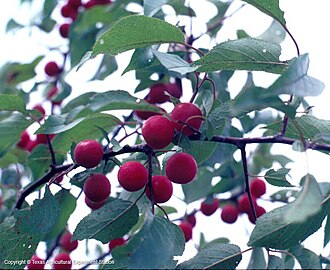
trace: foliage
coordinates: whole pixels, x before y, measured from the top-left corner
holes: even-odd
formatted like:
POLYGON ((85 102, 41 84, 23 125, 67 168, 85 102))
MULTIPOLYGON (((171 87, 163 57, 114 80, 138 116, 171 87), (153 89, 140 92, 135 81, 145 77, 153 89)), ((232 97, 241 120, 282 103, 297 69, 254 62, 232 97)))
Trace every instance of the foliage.
MULTIPOLYGON (((112 188, 111 196, 94 209, 79 220, 70 240, 86 244, 86 258, 90 259, 98 253, 100 259, 109 258, 113 264, 100 264, 100 268, 143 269, 232 269, 239 268, 243 256, 251 256, 248 268, 293 269, 296 262, 304 269, 320 269, 325 263, 329 268, 330 260, 304 247, 304 240, 324 226, 324 242, 316 243, 322 249, 330 242, 330 184, 320 182, 308 173, 299 182, 292 178, 289 163, 294 161, 283 155, 275 155, 271 150, 279 144, 292 145, 293 150, 304 151, 311 149, 326 154, 330 152, 330 121, 311 116, 305 97, 321 95, 324 87, 322 82, 308 74, 309 62, 308 54, 300 55, 298 45, 286 25, 285 12, 280 9, 278 0, 244 0, 245 5, 251 5, 274 20, 270 27, 260 36, 252 37, 242 30, 237 32, 237 39, 220 42, 212 48, 210 44, 195 47, 200 38, 205 35, 213 42, 222 30, 223 21, 230 17, 227 12, 233 1, 208 1, 218 13, 205 24, 207 31, 198 37, 189 21, 198 13, 183 0, 120 0, 89 6, 93 1, 86 1, 68 15, 63 12, 63 1, 45 0, 38 15, 30 18, 31 24, 25 25, 13 18, 8 21, 6 31, 21 31, 35 27, 41 34, 54 35, 60 23, 54 19, 61 14, 69 25, 69 31, 55 37, 64 44, 52 49, 59 52, 60 58, 51 59, 50 54, 38 55, 29 63, 7 62, 0 69, 0 268, 16 268, 5 261, 29 260, 35 252, 40 253, 42 241, 47 246, 42 257, 48 260, 61 250, 60 239, 76 213, 85 212, 79 208, 84 196, 84 182, 93 173, 102 173, 109 176, 112 188), (228 203, 238 207, 243 194, 247 195, 250 211, 240 211, 237 215, 242 219, 247 212, 253 228, 245 242, 250 248, 242 250, 239 243, 229 243, 231 235, 207 243, 202 233, 198 247, 195 234, 191 240, 179 225, 201 210, 190 206, 202 201, 206 204, 214 202, 221 208, 228 203), (189 183, 181 185, 182 194, 183 212, 178 203, 161 205, 155 201, 152 175, 166 175, 166 163, 175 152, 185 152, 192 156, 198 167, 197 177, 189 183), (196 115, 182 121, 191 133, 177 129, 170 144, 162 149, 152 149, 144 140, 140 130, 146 120, 138 113, 159 114, 171 118, 170 111, 164 111, 182 102, 194 103, 201 112, 202 117, 196 115), (121 89, 108 89, 101 91, 96 87, 83 93, 71 88, 68 74, 90 69, 90 83, 112 79, 121 67, 125 73, 134 73, 137 83, 129 82, 121 89), (124 190, 113 180, 117 168, 127 161, 137 161, 145 165, 148 176, 147 186, 139 191, 131 192, 124 190), (95 168, 84 168, 74 161, 75 144, 88 139, 97 140, 103 147, 103 159, 95 168), (265 192, 260 195, 272 202, 266 213, 259 217, 260 205, 253 204, 251 179, 264 177, 267 188, 274 187, 278 190, 272 195, 265 192), (232 94, 228 83, 237 71, 247 73, 247 81, 236 96, 232 94), (287 32, 296 46, 297 55, 282 61, 281 44, 287 32), (272 74, 276 78, 267 86, 257 86, 254 81, 254 73, 259 71, 272 74), (54 76, 39 73, 46 60, 58 62, 59 70, 54 76), (192 258, 182 261, 185 241, 194 241, 198 253, 192 258), (166 101, 150 102, 152 88, 156 85, 165 86, 161 97, 166 101), (122 236, 126 244, 108 252, 102 245, 122 236), (179 24, 175 25, 168 18, 164 4, 171 7, 179 24), (172 90, 169 86, 176 85, 188 100, 172 90), (122 54, 130 58, 126 67, 120 61, 122 54), (245 149, 251 144, 258 145, 250 154, 245 149), (201 127, 195 128, 191 121, 202 121, 201 127), (260 137, 253 135, 261 129, 265 132, 260 137), (39 110, 35 105, 42 105, 46 111, 39 110), (40 196, 31 203, 29 198, 40 196), (33 97, 37 94, 42 104, 33 97)), ((30 5, 39 1, 22 0, 20 5, 30 5)), ((189 172, 189 168, 180 168, 181 172, 189 172)))

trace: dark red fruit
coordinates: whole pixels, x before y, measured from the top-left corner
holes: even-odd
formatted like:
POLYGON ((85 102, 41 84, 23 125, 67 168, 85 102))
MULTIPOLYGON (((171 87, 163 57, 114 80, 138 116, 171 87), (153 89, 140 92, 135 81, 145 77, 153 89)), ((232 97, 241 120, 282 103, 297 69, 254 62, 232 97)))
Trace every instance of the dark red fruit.
MULTIPOLYGON (((256 209, 256 214, 257 218, 261 216, 266 213, 266 211, 263 207, 259 206, 256 206, 255 211, 256 209)), ((248 213, 248 217, 251 223, 255 224, 256 222, 256 221, 252 212, 252 211, 248 213)))
POLYGON ((218 199, 215 198, 214 197, 212 201, 205 200, 205 201, 201 203, 200 210, 203 214, 207 216, 211 216, 214 212, 215 213, 218 208, 219 204, 218 199))
POLYGON ((185 221, 183 221, 178 225, 182 231, 184 235, 185 241, 188 242, 191 238, 192 240, 192 232, 193 226, 189 223, 185 221))
POLYGON ((175 129, 178 131, 183 133, 188 136, 192 135, 195 133, 194 129, 199 130, 202 124, 202 113, 200 109, 195 105, 191 103, 179 103, 181 104, 177 104, 171 113, 171 118, 175 125, 175 129))
POLYGON ((119 246, 122 246, 126 244, 126 240, 122 238, 116 238, 112 240, 109 243, 109 248, 110 252, 114 250, 113 249, 119 246))
MULTIPOLYGON (((48 143, 47 136, 46 134, 37 134, 36 140, 38 143, 39 144, 46 144, 48 143)), ((49 139, 52 140, 54 138, 55 134, 48 134, 49 139)))
POLYGON ((73 8, 77 9, 82 5, 81 0, 68 0, 68 3, 67 4, 73 8))
POLYGON ((163 103, 167 101, 169 101, 169 96, 165 94, 166 88, 166 86, 162 83, 157 83, 159 84, 155 84, 150 87, 150 91, 148 95, 147 100, 148 102, 153 104, 158 103, 163 103))
POLYGON ((111 192, 111 186, 109 181, 107 177, 103 174, 99 173, 95 173, 88 177, 84 184, 84 185, 83 189, 86 196, 89 199, 94 202, 100 202, 106 200, 109 196, 111 192))
POLYGON ((27 269, 44 269, 45 263, 45 261, 36 255, 33 255, 30 260, 28 264, 27 265, 27 269))
POLYGON ((161 149, 169 145, 171 142, 174 136, 174 126, 172 122, 167 118, 164 116, 159 115, 155 115, 147 119, 145 123, 143 124, 142 129, 142 133, 143 137, 148 145, 152 148, 155 149, 161 149))
POLYGON ((30 141, 30 137, 27 131, 25 130, 24 130, 21 135, 19 142, 17 144, 18 147, 25 149, 27 145, 30 141))
POLYGON ((69 31, 71 24, 67 23, 63 23, 65 24, 60 25, 59 30, 60 35, 64 38, 67 38, 69 34, 69 31))
POLYGON ((42 116, 37 120, 39 120, 43 119, 46 114, 46 112, 44 108, 43 109, 42 105, 38 104, 39 105, 35 105, 32 109, 39 111, 42 116))
POLYGON ((61 15, 66 18, 70 18, 74 21, 77 17, 78 12, 77 9, 77 8, 70 6, 72 5, 67 4, 63 6, 62 5, 61 11, 61 15))
POLYGON ((100 164, 101 161, 103 157, 103 149, 101 144, 94 140, 84 140, 77 144, 77 145, 74 150, 74 157, 75 161, 77 164, 86 168, 91 168, 95 167, 100 164))
POLYGON ((54 258, 53 267, 56 270, 62 270, 71 269, 72 265, 72 262, 70 257, 69 254, 65 253, 60 253, 54 258))
MULTIPOLYGON (((171 181, 165 176, 158 175, 154 175, 153 177, 152 175, 152 193, 154 201, 154 202, 159 203, 163 203, 169 200, 171 197, 173 193, 173 186, 171 181)), ((149 186, 147 186, 146 193, 147 197, 151 200, 151 195, 150 191, 149 186)))
POLYGON ((148 181, 148 172, 144 165, 138 162, 134 161, 128 161, 121 166, 118 172, 118 180, 120 184, 124 189, 128 191, 133 192, 137 191, 146 186, 146 185, 148 181))
POLYGON ((72 241, 71 243, 71 239, 72 235, 70 232, 65 232, 61 237, 59 243, 61 247, 65 250, 69 252, 71 252, 77 248, 78 246, 78 240, 72 241))
POLYGON ((258 178, 255 178, 251 180, 250 187, 251 193, 254 197, 258 198, 265 194, 266 192, 266 185, 264 181, 262 179, 258 178))
POLYGON ((85 196, 85 202, 87 206, 93 210, 99 209, 100 208, 105 204, 106 200, 98 202, 91 201, 88 197, 85 196))
MULTIPOLYGON (((244 193, 238 200, 238 209, 240 213, 248 213, 252 211, 250 205, 249 199, 247 193, 244 193)), ((256 199, 252 196, 252 201, 255 208, 257 205, 256 199)))
POLYGON ((236 222, 236 221, 238 217, 239 212, 236 206, 229 204, 224 206, 223 207, 221 213, 221 217, 222 221, 223 221, 230 224, 236 222))
POLYGON ((146 120, 152 116, 166 114, 166 112, 163 108, 159 107, 158 107, 162 112, 147 111, 139 110, 135 110, 134 112, 136 116, 143 120, 146 120))
POLYGON ((175 83, 169 83, 165 85, 166 91, 172 96, 178 99, 180 99, 182 95, 182 90, 180 86, 175 83))
POLYGON ((84 4, 84 7, 87 9, 91 8, 98 5, 104 5, 111 4, 111 0, 90 0, 84 4))
POLYGON ((198 169, 197 164, 195 160, 190 154, 184 153, 176 153, 168 159, 165 169, 166 173, 166 175, 170 181, 180 184, 185 184, 190 182, 195 178, 198 169))
POLYGON ((47 75, 51 77, 58 76, 61 72, 62 70, 61 69, 56 62, 52 61, 49 62, 45 65, 44 70, 47 75))
POLYGON ((30 140, 27 144, 25 149, 29 152, 32 152, 35 147, 40 144, 37 140, 30 140))
POLYGON ((191 227, 195 227, 196 223, 196 218, 194 214, 190 214, 188 215, 187 215, 186 219, 188 223, 189 223, 193 226, 191 227))

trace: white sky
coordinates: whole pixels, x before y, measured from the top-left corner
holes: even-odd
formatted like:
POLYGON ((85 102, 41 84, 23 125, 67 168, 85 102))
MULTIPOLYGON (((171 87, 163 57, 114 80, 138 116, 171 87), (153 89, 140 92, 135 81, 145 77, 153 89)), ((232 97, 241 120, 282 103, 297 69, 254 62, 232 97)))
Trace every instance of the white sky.
MULTIPOLYGON (((329 90, 330 80, 329 71, 330 55, 329 51, 330 45, 328 37, 330 18, 329 14, 330 2, 323 0, 308 1, 304 0, 294 0, 286 1, 282 0, 279 5, 285 13, 287 26, 298 42, 301 53, 309 53, 310 59, 310 67, 309 74, 324 82, 326 86, 320 97, 308 98, 310 104, 316 106, 313 110, 314 115, 322 119, 330 120, 329 106, 330 96, 329 90)), ((53 46, 59 44, 41 34, 38 39, 26 39, 28 33, 23 31, 3 37, 6 21, 13 16, 20 22, 26 21, 22 14, 29 16, 29 10, 25 9, 20 14, 18 8, 19 0, 12 0, 0 9, 0 65, 10 60, 26 62, 30 61, 40 54, 48 51, 42 48, 46 44, 53 46)), ((204 232, 207 240, 228 235, 233 243, 240 245, 244 249, 242 239, 248 239, 247 235, 253 227, 245 218, 239 219, 235 224, 229 225, 222 223, 219 209, 215 214, 207 218, 198 213, 197 218, 197 226, 194 231, 194 239, 198 240, 200 230, 204 232)), ((243 29, 252 36, 256 36, 264 32, 271 22, 270 18, 262 14, 252 7, 246 6, 234 16, 226 21, 222 32, 221 41, 236 38, 236 29, 243 29)), ((88 76, 88 69, 84 67, 78 72, 70 74, 68 80, 72 84, 75 95, 87 91, 101 90, 118 89, 132 90, 135 88, 134 73, 130 72, 121 77, 120 72, 106 80, 106 86, 98 82, 86 84, 80 79, 84 76, 88 76), (128 81, 133 83, 127 85, 128 81)), ((329 162, 329 157, 309 150, 307 154, 309 172, 315 176, 318 181, 330 181, 330 177, 327 169, 329 162)), ((290 164, 294 178, 293 182, 298 183, 301 176, 307 173, 307 162, 305 154, 294 152, 287 146, 279 146, 273 149, 277 153, 285 153, 298 163, 290 164)), ((203 18, 202 20, 207 21, 210 14, 209 6, 203 0, 190 0, 191 6, 198 6, 195 13, 203 18)), ((283 59, 290 59, 296 56, 295 48, 289 37, 282 43, 283 53, 283 59)), ((274 77, 259 73, 255 77, 257 85, 269 85, 274 77)), ((312 249, 316 252, 321 252, 318 248, 322 246, 323 234, 320 230, 317 238, 311 237, 311 241, 307 241, 308 246, 312 246, 312 241, 317 239, 317 246, 313 245, 312 249)), ((239 72, 229 86, 243 85, 245 78, 245 73, 239 72)), ((188 258, 195 252, 194 244, 191 240, 187 245, 184 258, 188 258)), ((121 71, 128 62, 130 53, 119 55, 119 60, 122 64, 121 71)), ((72 256, 79 258, 79 253, 85 251, 81 248, 73 252, 72 256)), ((230 10, 234 10, 243 3, 237 0, 230 10)), ((48 54, 46 60, 59 56, 53 52, 48 54)), ((241 267, 245 265, 249 255, 244 255, 241 267)), ((190 210, 199 207, 199 203, 191 205, 190 210)), ((328 255, 330 251, 329 244, 323 255, 328 255)), ((180 201, 173 199, 171 203, 180 205, 180 201)), ((42 75, 42 65, 38 69, 42 75)), ((203 25, 199 22, 194 27, 203 25)), ((75 221, 73 221, 72 230, 75 226, 75 221)), ((185 205, 181 204, 183 210, 185 205)), ((85 207, 81 203, 80 207, 85 207)), ((81 217, 81 213, 76 214, 81 217)))

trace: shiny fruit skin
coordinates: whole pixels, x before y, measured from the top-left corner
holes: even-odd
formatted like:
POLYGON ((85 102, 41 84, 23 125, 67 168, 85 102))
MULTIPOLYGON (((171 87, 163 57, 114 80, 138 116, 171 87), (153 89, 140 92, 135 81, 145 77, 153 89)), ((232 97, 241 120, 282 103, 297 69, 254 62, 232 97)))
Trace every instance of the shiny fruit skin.
POLYGON ((251 180, 250 187, 251 193, 254 197, 258 198, 265 194, 266 192, 266 186, 265 182, 261 179, 257 178, 255 178, 251 180))
POLYGON ((147 98, 146 98, 148 102, 154 104, 158 103, 159 104, 169 101, 170 97, 169 96, 165 94, 166 88, 166 86, 162 83, 157 83, 159 84, 155 84, 150 87, 150 91, 147 98))
POLYGON ((120 184, 124 189, 128 191, 133 192, 137 191, 145 187, 148 181, 148 172, 144 165, 136 161, 128 161, 121 166, 118 172, 118 180, 120 184))
POLYGON ((101 144, 94 140, 84 140, 80 142, 79 142, 75 148, 74 151, 74 157, 75 161, 77 164, 86 168, 91 168, 95 167, 100 164, 101 161, 103 157, 103 149, 101 144))
POLYGON ((195 177, 197 173, 198 169, 197 164, 194 158, 190 155, 186 153, 176 153, 168 159, 165 169, 166 173, 166 175, 170 181, 180 184, 185 184, 191 182, 195 177))
POLYGON ((239 212, 236 206, 229 204, 224 206, 223 207, 221 213, 221 217, 222 221, 223 221, 230 224, 234 223, 237 220, 239 212))
POLYGON ((49 62, 45 65, 44 70, 45 72, 48 76, 53 77, 57 76, 61 73, 61 69, 57 64, 56 62, 52 61, 50 62, 49 62))
POLYGON ((191 224, 185 221, 183 221, 178 225, 182 231, 184 235, 185 241, 188 242, 191 238, 192 240, 192 230, 193 228, 191 224))
POLYGON ((218 210, 219 203, 218 199, 214 198, 211 202, 205 201, 202 202, 200 208, 200 210, 203 214, 207 216, 211 216, 212 214, 216 212, 217 208, 218 210))
POLYGON ((83 189, 86 197, 90 200, 94 202, 100 202, 106 200, 109 196, 111 192, 111 186, 109 181, 107 177, 103 174, 99 173, 95 173, 88 177, 84 184, 83 189))
MULTIPOLYGON (((173 186, 171 181, 165 176, 158 175, 154 175, 153 177, 152 175, 152 193, 154 201, 154 202, 159 203, 163 203, 168 201, 171 197, 173 193, 173 186)), ((149 187, 147 187, 146 192, 147 197, 151 200, 151 196, 149 187)))

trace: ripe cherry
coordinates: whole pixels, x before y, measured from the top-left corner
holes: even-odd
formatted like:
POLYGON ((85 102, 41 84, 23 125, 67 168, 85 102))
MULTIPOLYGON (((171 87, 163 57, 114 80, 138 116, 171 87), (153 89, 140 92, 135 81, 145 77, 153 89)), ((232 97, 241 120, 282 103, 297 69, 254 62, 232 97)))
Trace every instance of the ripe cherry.
POLYGON ((199 130, 202 124, 202 113, 200 109, 195 105, 191 103, 180 103, 175 106, 171 113, 171 118, 175 125, 175 129, 178 131, 183 133, 188 136, 192 135, 196 132, 192 129, 199 130), (189 128, 192 127, 193 129, 189 128))
POLYGON ((88 197, 85 196, 85 202, 87 206, 93 210, 99 209, 100 208, 105 204, 106 200, 98 202, 91 201, 88 197))
POLYGON ((86 196, 89 199, 94 202, 100 202, 106 200, 109 196, 111 192, 111 186, 109 181, 107 177, 103 174, 99 173, 95 173, 88 177, 84 184, 83 189, 86 196))
POLYGON ((18 147, 25 149, 27 145, 30 141, 30 137, 27 131, 25 130, 24 130, 21 135, 19 142, 17 144, 18 147))
MULTIPOLYGON (((262 207, 258 205, 255 207, 256 213, 257 218, 261 216, 266 213, 266 210, 262 207)), ((251 210, 249 213, 248 211, 248 217, 251 223, 255 224, 256 222, 256 221, 252 212, 251 210)))
MULTIPOLYGON (((153 177, 152 175, 152 194, 153 198, 156 203, 163 203, 169 200, 171 197, 173 193, 173 186, 171 181, 165 176, 158 175, 154 175, 153 177)), ((147 186, 146 193, 147 197, 151 200, 151 195, 150 191, 149 186, 147 186)))
POLYGON ((182 91, 181 87, 178 84, 174 83, 169 83, 165 85, 165 88, 168 93, 172 96, 178 99, 180 99, 182 95, 182 91))
POLYGON ((147 119, 145 123, 143 124, 142 129, 142 135, 146 142, 151 148, 156 149, 161 149, 169 145, 171 142, 174 136, 174 126, 172 122, 167 118, 164 116, 159 115, 155 115, 147 119))
POLYGON ((162 83, 158 83, 156 84, 155 84, 150 87, 150 91, 147 98, 146 97, 147 101, 153 104, 158 103, 163 103, 167 101, 169 101, 169 96, 165 94, 165 91, 167 91, 166 86, 162 83))
POLYGON ((126 244, 126 240, 123 238, 114 238, 116 239, 112 239, 109 243, 109 248, 110 252, 112 252, 114 248, 119 247, 117 246, 122 246, 126 244))
POLYGON ((60 253, 54 258, 53 267, 56 270, 58 269, 59 270, 71 269, 72 265, 72 262, 70 257, 69 254, 65 253, 60 253))
POLYGON ((118 172, 118 180, 121 186, 126 190, 132 192, 138 191, 146 185, 148 181, 148 172, 144 165, 136 161, 128 161, 121 166, 118 172))
POLYGON ((61 72, 62 71, 61 69, 56 62, 52 61, 51 61, 47 63, 44 68, 45 73, 49 76, 52 77, 58 76, 61 72))
POLYGON ((262 179, 258 178, 254 178, 253 180, 252 178, 250 185, 251 193, 254 197, 258 198, 265 194, 266 192, 266 185, 264 181, 262 179))
POLYGON ((200 210, 203 214, 207 216, 211 216, 214 212, 215 213, 218 208, 219 204, 219 203, 218 199, 214 198, 211 201, 207 200, 206 200, 201 203, 200 210))
POLYGON ((71 241, 72 234, 69 232, 65 232, 61 237, 59 241, 60 246, 65 250, 68 252, 72 252, 74 250, 78 247, 78 240, 71 241))
POLYGON ((82 5, 81 0, 68 0, 68 3, 67 4, 73 8, 77 9, 82 5))
MULTIPOLYGON (((247 213, 252 211, 250 205, 249 199, 247 193, 246 193, 239 197, 238 202, 238 209, 240 213, 247 213)), ((252 202, 255 208, 256 208, 257 204, 255 197, 252 196, 252 202)))
POLYGON ((170 181, 180 184, 185 184, 190 182, 195 178, 198 169, 197 164, 195 160, 190 154, 184 153, 176 153, 168 159, 165 169, 166 173, 166 175, 170 181))
POLYGON ((65 24, 60 25, 59 30, 60 35, 64 38, 67 38, 69 34, 69 31, 71 24, 67 23, 63 23, 65 24))
POLYGON ((192 240, 192 232, 193 226, 191 224, 186 221, 183 221, 178 225, 182 231, 184 235, 185 241, 188 242, 191 238, 192 240))
POLYGON ((38 256, 37 255, 33 255, 30 260, 28 264, 27 265, 27 269, 44 269, 45 263, 45 261, 38 256))
POLYGON ((226 204, 228 205, 223 206, 221 213, 221 217, 222 221, 226 222, 227 223, 231 223, 229 224, 236 222, 236 221, 238 217, 239 212, 236 206, 230 204, 226 204))
POLYGON ((136 116, 142 120, 146 120, 152 116, 158 115, 162 115, 162 114, 167 112, 163 109, 164 108, 158 107, 163 113, 159 112, 149 111, 139 110, 135 110, 134 112, 136 116))
POLYGON ((101 161, 103 157, 103 149, 101 144, 94 140, 84 140, 80 142, 79 142, 75 148, 74 151, 74 157, 75 161, 77 164, 86 168, 91 168, 95 167, 100 164, 101 161))
POLYGON ((42 105, 38 104, 36 105, 31 109, 39 111, 41 115, 38 119, 39 121, 43 119, 45 117, 46 113, 46 112, 42 105))
POLYGON ((195 214, 190 214, 188 215, 187 215, 186 219, 188 223, 189 223, 193 226, 191 227, 195 227, 196 223, 196 219, 195 214))
POLYGON ((37 140, 30 140, 27 144, 25 149, 29 152, 32 152, 36 146, 40 144, 37 140))

